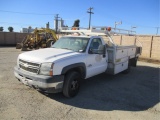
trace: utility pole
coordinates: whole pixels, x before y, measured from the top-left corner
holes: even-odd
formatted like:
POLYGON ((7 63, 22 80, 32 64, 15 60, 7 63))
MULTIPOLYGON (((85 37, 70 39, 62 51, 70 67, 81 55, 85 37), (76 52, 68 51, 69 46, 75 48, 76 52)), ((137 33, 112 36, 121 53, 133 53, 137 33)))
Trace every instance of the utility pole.
POLYGON ((88 14, 89 12, 89 28, 90 30, 91 18, 91 14, 95 14, 92 12, 93 7, 90 7, 87 12, 88 14))
POLYGON ((56 14, 55 17, 55 24, 56 34, 58 30, 58 18, 61 18, 57 16, 60 14, 56 14))

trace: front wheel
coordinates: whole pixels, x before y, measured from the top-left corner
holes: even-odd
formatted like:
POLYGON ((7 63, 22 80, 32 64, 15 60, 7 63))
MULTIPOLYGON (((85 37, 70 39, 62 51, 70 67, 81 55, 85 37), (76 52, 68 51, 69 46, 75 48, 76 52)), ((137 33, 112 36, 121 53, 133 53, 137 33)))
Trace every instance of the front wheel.
POLYGON ((51 40, 46 43, 46 47, 50 47, 56 42, 53 40, 51 40))
POLYGON ((79 73, 75 72, 71 72, 67 74, 66 77, 65 82, 64 80, 63 92, 64 96, 69 97, 69 98, 72 97, 76 96, 78 94, 80 86, 80 77, 79 73))

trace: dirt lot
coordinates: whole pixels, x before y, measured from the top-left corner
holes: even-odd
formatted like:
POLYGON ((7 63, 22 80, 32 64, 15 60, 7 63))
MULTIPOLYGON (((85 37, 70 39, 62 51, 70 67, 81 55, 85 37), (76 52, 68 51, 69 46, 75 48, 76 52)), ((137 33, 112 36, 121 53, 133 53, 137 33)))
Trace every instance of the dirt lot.
POLYGON ((69 120, 74 119, 92 119, 99 120, 103 119, 108 120, 160 120, 160 88, 159 90, 160 82, 160 65, 142 62, 138 62, 138 66, 136 68, 132 68, 130 73, 126 75, 124 74, 119 74, 114 76, 103 74, 93 77, 87 80, 83 81, 80 92, 75 98, 69 99, 65 98, 61 93, 48 95, 45 95, 29 87, 24 85, 17 80, 14 76, 13 72, 13 68, 16 64, 16 60, 18 55, 21 51, 11 47, 5 48, 0 47, 0 120, 9 120, 13 119, 17 120, 22 119, 33 120, 38 119, 36 120, 65 119, 69 120))

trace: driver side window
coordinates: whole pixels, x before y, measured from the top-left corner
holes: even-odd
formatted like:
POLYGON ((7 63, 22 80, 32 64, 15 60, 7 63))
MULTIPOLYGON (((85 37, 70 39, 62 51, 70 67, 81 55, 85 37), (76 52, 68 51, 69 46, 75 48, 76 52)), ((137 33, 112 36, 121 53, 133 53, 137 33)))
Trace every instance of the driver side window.
POLYGON ((102 42, 100 38, 93 38, 91 44, 90 45, 90 49, 94 50, 98 50, 100 44, 101 46, 102 44, 102 42))

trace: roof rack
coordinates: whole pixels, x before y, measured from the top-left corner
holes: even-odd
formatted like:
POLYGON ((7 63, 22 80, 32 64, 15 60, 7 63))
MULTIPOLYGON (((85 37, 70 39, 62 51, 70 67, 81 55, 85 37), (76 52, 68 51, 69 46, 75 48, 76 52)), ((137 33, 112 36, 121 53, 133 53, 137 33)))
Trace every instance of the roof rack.
POLYGON ((118 34, 125 35, 136 35, 136 31, 122 29, 109 27, 105 26, 92 26, 91 29, 78 27, 62 27, 60 28, 60 32, 75 33, 77 32, 78 33, 82 35, 107 35, 105 34, 110 35, 120 35, 118 34))
MULTIPOLYGON (((106 36, 107 35, 109 39, 110 42, 113 43, 114 47, 116 44, 115 45, 114 41, 112 37, 112 35, 125 35, 134 36, 136 35, 136 31, 122 29, 109 27, 105 26, 92 26, 91 29, 78 27, 62 27, 60 28, 60 32, 73 33, 77 33, 81 35, 91 35, 104 36, 102 35, 106 36)), ((138 41, 140 44, 140 46, 142 46, 141 42, 138 40, 138 41)))

